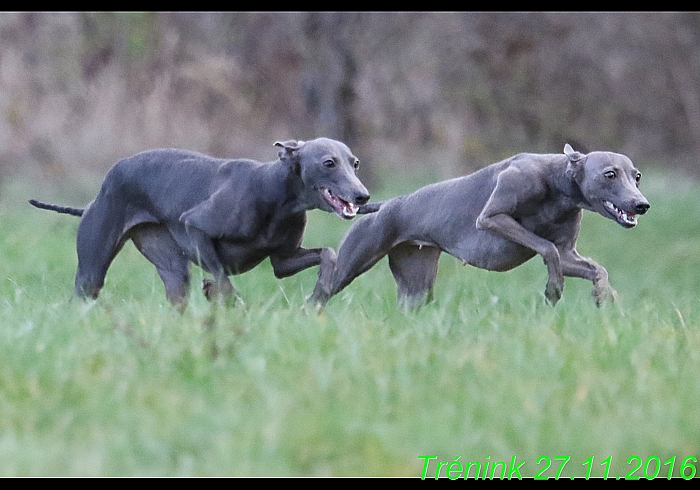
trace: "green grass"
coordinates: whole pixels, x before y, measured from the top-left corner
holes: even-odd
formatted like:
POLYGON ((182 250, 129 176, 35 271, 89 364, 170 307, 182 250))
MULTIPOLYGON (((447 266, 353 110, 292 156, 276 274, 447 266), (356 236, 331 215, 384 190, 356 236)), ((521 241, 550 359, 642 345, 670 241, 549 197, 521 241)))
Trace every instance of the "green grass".
MULTIPOLYGON (((457 260, 443 254, 433 303, 409 315, 395 309, 395 287, 385 259, 333 299, 320 317, 300 308, 316 282, 316 267, 284 280, 275 280, 268 262, 232 280, 246 303, 229 309, 209 305, 197 289, 204 274, 194 267, 190 308, 181 316, 166 303, 163 287, 153 267, 129 244, 114 262, 100 300, 87 304, 71 299, 78 219, 35 210, 24 203, 37 192, 18 183, 4 187, 0 210, 0 476, 47 475, 326 475, 421 476, 424 454, 437 456, 437 461, 522 461, 521 476, 532 476, 545 466, 536 460, 547 455, 554 462, 545 474, 553 478, 559 466, 554 456, 570 456, 561 476, 586 476, 584 461, 593 455, 592 476, 603 476, 603 460, 612 455, 611 476, 624 476, 635 468, 627 459, 659 457, 663 478, 670 467, 662 463, 675 456, 675 477, 685 456, 700 456, 700 190, 653 178, 645 179, 644 190, 653 207, 636 228, 628 231, 597 215, 585 215, 578 249, 607 267, 620 300, 597 310, 590 294, 590 283, 568 278, 561 302, 553 309, 544 303, 545 269, 539 257, 508 273, 490 273, 461 265, 457 260)), ((305 242, 309 246, 336 246, 349 223, 317 211, 311 213, 305 242)), ((384 192, 385 196, 417 187, 407 184, 384 192)), ((431 460, 427 477, 434 478, 436 460, 431 460)), ((644 477, 644 466, 634 474, 644 477)))

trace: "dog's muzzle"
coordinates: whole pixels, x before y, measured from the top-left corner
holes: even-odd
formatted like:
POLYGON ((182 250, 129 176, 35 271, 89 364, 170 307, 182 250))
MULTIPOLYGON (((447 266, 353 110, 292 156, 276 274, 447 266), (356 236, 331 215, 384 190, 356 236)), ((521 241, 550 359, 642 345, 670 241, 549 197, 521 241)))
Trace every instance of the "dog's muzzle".
POLYGON ((645 202, 636 204, 634 208, 635 212, 631 212, 625 211, 606 199, 603 204, 608 213, 621 225, 628 228, 636 226, 637 222, 637 215, 642 215, 646 213, 650 207, 649 203, 645 202))
POLYGON ((366 194, 362 194, 355 197, 354 203, 343 199, 336 195, 328 188, 320 188, 320 192, 323 197, 331 206, 339 216, 345 219, 351 219, 355 217, 359 209, 359 205, 366 203, 369 200, 370 196, 366 194))

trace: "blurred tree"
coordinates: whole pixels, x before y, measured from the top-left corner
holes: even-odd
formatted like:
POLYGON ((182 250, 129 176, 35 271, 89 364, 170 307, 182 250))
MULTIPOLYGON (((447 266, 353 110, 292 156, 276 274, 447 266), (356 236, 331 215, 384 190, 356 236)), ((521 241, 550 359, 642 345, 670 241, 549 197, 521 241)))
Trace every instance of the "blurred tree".
POLYGON ((273 157, 272 141, 289 138, 307 139, 323 135, 343 140, 376 170, 429 165, 447 174, 466 172, 517 151, 561 151, 565 142, 575 142, 580 149, 608 149, 698 172, 695 156, 700 149, 700 13, 617 13, 301 12, 0 13, 0 168, 58 175, 89 169, 100 174, 119 157, 153 146, 182 146, 221 155, 244 155, 262 159, 273 157))

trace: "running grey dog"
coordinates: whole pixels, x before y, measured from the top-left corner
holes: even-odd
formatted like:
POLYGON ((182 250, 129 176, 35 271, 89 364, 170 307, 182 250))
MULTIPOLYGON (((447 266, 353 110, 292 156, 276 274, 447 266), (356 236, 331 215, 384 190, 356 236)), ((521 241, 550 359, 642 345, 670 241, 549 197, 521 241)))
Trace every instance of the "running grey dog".
POLYGON ((506 271, 518 266, 539 253, 548 269, 545 297, 553 306, 561 298, 565 276, 588 279, 594 283, 593 295, 598 306, 605 300, 613 300, 617 293, 609 286, 607 270, 589 258, 580 257, 575 248, 583 209, 594 211, 629 229, 637 224, 637 216, 646 213, 650 205, 638 189, 641 175, 627 156, 610 152, 578 153, 567 143, 562 154, 520 154, 482 169, 470 175, 426 186, 411 194, 364 206, 359 213, 371 213, 353 225, 342 240, 333 274, 320 271, 326 281, 319 281, 309 299, 321 309, 330 298, 388 254, 390 268, 398 286, 397 303, 406 308, 416 307, 431 299, 440 253, 445 252, 473 266, 492 271, 506 271))
POLYGON ((208 299, 232 297, 234 289, 227 275, 247 272, 269 256, 276 278, 286 277, 329 260, 331 272, 336 253, 330 248, 303 249, 301 245, 308 210, 321 209, 351 220, 356 214, 359 206, 369 201, 368 191, 355 174, 360 162, 345 144, 324 137, 315 140, 276 142, 281 148, 278 161, 267 164, 247 159, 220 159, 193 152, 173 149, 160 149, 143 152, 120 161, 109 171, 96 198, 83 210, 30 201, 36 207, 82 217, 77 234, 78 267, 75 282, 75 295, 84 298, 97 298, 111 262, 127 240, 131 239, 142 254, 155 265, 165 287, 168 300, 181 311, 186 307, 189 288, 189 262, 195 263, 215 277, 204 282, 204 292, 208 299))

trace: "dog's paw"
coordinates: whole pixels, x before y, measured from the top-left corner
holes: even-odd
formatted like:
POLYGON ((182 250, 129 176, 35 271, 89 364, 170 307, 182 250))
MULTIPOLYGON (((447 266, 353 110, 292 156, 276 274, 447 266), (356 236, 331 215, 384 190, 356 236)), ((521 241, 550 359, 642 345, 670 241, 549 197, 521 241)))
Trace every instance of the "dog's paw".
POLYGON ((317 289, 313 293, 305 298, 305 302, 301 309, 305 312, 315 311, 318 316, 325 310, 326 303, 328 299, 325 295, 321 294, 319 295, 317 289))
POLYGON ((617 300, 617 293, 610 285, 607 281, 599 281, 595 286, 592 292, 592 296, 593 296, 597 307, 601 307, 606 301, 611 303, 617 300))
POLYGON ((231 306, 239 301, 242 303, 242 299, 230 282, 225 282, 217 283, 216 281, 209 279, 204 279, 202 283, 202 290, 207 300, 211 302, 219 302, 231 306))
POLYGON ((563 290, 563 280, 561 283, 552 281, 548 281, 545 291, 545 297, 547 301, 551 306, 555 306, 556 304, 561 298, 563 290))
POLYGON ((313 299, 311 294, 305 298, 305 302, 301 305, 300 309, 302 313, 306 315, 315 314, 320 317, 325 310, 325 305, 313 299))
POLYGON ((202 290, 204 295, 207 300, 211 301, 213 292, 212 289, 214 285, 213 281, 209 279, 204 279, 202 282, 202 290))

